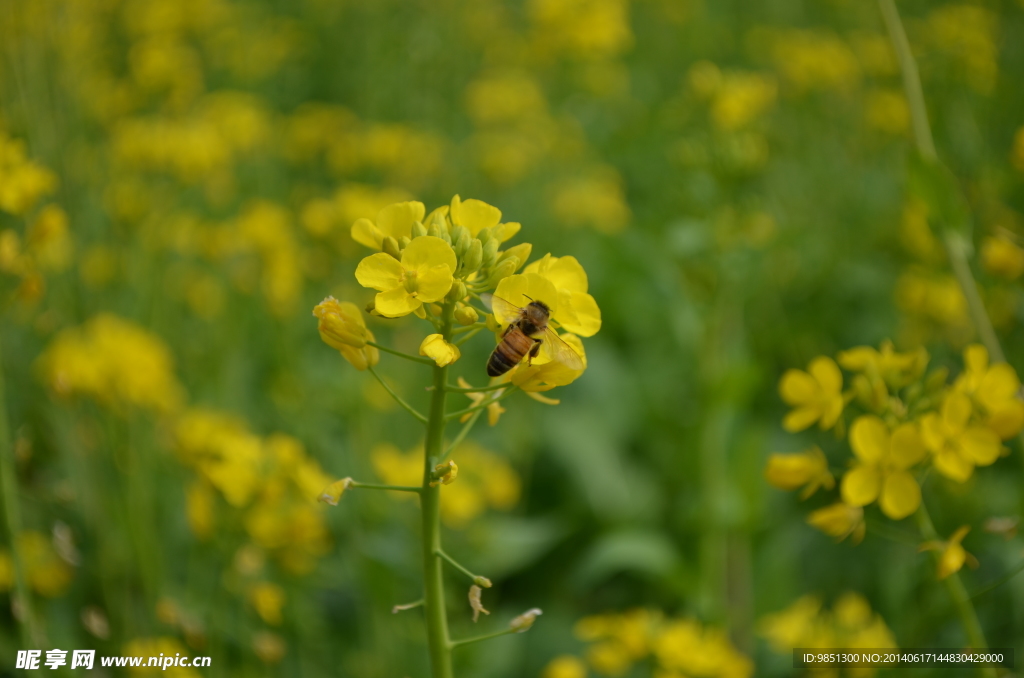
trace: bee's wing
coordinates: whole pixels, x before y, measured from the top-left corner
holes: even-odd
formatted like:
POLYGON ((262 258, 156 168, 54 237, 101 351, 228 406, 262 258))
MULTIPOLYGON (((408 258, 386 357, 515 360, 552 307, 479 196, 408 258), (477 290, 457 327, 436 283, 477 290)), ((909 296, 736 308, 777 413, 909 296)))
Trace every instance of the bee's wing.
POLYGON ((581 371, 585 368, 581 356, 550 327, 546 327, 543 334, 543 340, 546 348, 552 360, 563 364, 574 371, 581 371))
POLYGON ((523 312, 523 309, 496 295, 490 294, 484 294, 481 297, 484 302, 492 311, 496 319, 504 325, 510 324, 519 319, 523 312))

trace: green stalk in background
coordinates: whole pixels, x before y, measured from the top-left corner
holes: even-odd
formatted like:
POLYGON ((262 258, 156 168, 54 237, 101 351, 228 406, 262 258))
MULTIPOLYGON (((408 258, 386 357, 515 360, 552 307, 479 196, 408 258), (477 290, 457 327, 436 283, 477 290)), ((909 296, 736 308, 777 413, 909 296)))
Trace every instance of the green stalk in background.
POLYGON ((3 376, 2 351, 0 349, 0 488, 3 494, 3 509, 5 524, 9 537, 15 580, 15 589, 17 605, 16 619, 19 623, 22 647, 27 649, 38 647, 41 641, 35 626, 31 600, 25 577, 25 572, 18 547, 18 536, 21 530, 21 518, 12 438, 7 415, 3 376))
MULTIPOLYGON (((921 157, 928 163, 940 164, 931 131, 920 76, 894 0, 877 0, 901 68, 905 93, 909 106, 916 148, 921 157)), ((972 246, 965 235, 947 227, 942 235, 951 266, 967 301, 976 330, 994 362, 1006 362, 1006 358, 982 301, 970 267, 969 256, 972 246)), ((975 650, 985 650, 987 645, 976 611, 958 573, 953 573, 945 580, 969 641, 975 650)), ((937 540, 937 534, 923 502, 917 514, 918 523, 925 540, 937 540)), ((983 675, 995 676, 995 669, 984 669, 983 675)))

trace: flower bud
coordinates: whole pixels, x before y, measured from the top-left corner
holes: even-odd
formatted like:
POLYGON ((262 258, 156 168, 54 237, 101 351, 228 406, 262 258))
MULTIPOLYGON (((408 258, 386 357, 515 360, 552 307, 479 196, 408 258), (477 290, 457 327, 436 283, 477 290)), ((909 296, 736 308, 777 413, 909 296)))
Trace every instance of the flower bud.
POLYGON ((463 266, 462 271, 463 275, 468 275, 480 269, 483 260, 482 251, 482 245, 481 241, 477 239, 473 239, 470 243, 469 247, 463 259, 463 266))
POLYGON ((345 347, 361 348, 366 345, 367 337, 367 332, 358 308, 353 304, 347 302, 343 303, 339 302, 333 297, 327 297, 313 309, 313 315, 318 318, 318 330, 323 341, 336 350, 340 350, 345 347))
POLYGON ((479 576, 474 577, 474 584, 480 587, 485 588, 491 588, 493 585, 490 579, 486 577, 478 575, 479 576))
POLYGON ((407 236, 402 235, 398 240, 400 250, 404 250, 411 242, 411 239, 407 236))
POLYGON ((490 240, 494 239, 493 229, 489 228, 481 228, 477 233, 475 237, 481 241, 482 245, 486 245, 490 240))
POLYGON ((455 309, 454 316, 456 322, 463 326, 471 325, 478 321, 479 315, 476 309, 471 306, 461 304, 455 309))
POLYGON ((461 354, 457 346, 444 340, 441 334, 431 334, 426 337, 420 345, 419 354, 426 357, 433 359, 438 367, 444 367, 458 360, 461 354))
POLYGON ((344 491, 351 487, 353 483, 353 478, 347 477, 330 484, 319 496, 317 500, 322 503, 326 503, 332 506, 337 506, 344 491))
POLYGON ((461 280, 456 279, 453 283, 446 298, 450 301, 460 301, 466 297, 468 293, 465 283, 461 280))
POLYGON ((419 221, 415 221, 411 229, 411 236, 414 238, 423 236, 427 235, 427 230, 423 223, 419 221))
POLYGON ((498 264, 491 272, 487 279, 486 284, 488 288, 496 287, 499 281, 514 274, 519 266, 519 259, 516 257, 511 257, 498 264))
POLYGON ((518 259, 520 266, 528 260, 532 250, 532 244, 528 243, 521 243, 499 254, 499 263, 507 259, 514 257, 518 259))
POLYGON ((541 615, 542 611, 538 608, 533 608, 511 620, 509 625, 512 630, 518 633, 524 632, 532 626, 537 617, 541 615))
POLYGON ((456 225, 451 230, 452 244, 457 257, 461 260, 465 255, 469 247, 472 237, 468 229, 460 225, 456 225))
POLYGON ((382 246, 383 251, 396 259, 401 259, 401 250, 398 242, 394 237, 389 235, 383 239, 382 246))
POLYGON ((458 473, 458 465, 452 460, 437 465, 431 474, 433 479, 430 483, 430 487, 435 487, 441 484, 448 485, 456 480, 458 473))
POLYGON ((482 268, 486 269, 492 267, 497 260, 497 253, 500 243, 495 239, 490 239, 483 245, 482 258, 482 268))
POLYGON ((426 235, 434 237, 441 237, 441 230, 437 220, 432 220, 427 226, 427 230, 426 235))

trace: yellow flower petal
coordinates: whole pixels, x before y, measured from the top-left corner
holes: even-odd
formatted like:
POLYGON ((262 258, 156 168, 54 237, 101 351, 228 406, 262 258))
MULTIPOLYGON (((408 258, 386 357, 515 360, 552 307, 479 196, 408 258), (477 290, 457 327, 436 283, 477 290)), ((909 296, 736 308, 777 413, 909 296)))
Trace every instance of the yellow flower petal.
POLYGON ((585 271, 576 258, 571 256, 557 257, 547 254, 541 259, 531 264, 525 269, 523 273, 536 273, 543 276, 552 282, 557 289, 585 293, 588 289, 588 279, 585 271))
POLYGON ((454 281, 449 264, 439 264, 432 267, 420 270, 417 277, 416 298, 425 303, 438 302, 446 296, 454 281))
POLYGON ((601 327, 601 313, 596 301, 590 294, 579 292, 570 292, 562 288, 557 296, 559 300, 557 322, 567 331, 581 336, 590 337, 597 333, 601 327))
POLYGON ((826 356, 820 356, 812 361, 809 366, 809 372, 818 382, 825 392, 837 392, 841 390, 842 386, 842 375, 834 360, 826 356))
POLYGON ((539 275, 533 273, 512 275, 501 280, 498 284, 495 295, 516 306, 524 307, 528 305, 531 300, 541 301, 548 305, 554 316, 558 310, 558 295, 556 289, 550 281, 539 275))
POLYGON ((1024 427, 1024 402, 1016 400, 1011 400, 1003 403, 990 411, 990 416, 986 419, 986 424, 997 433, 1002 440, 1007 440, 1017 435, 1024 427))
POLYGON ((362 286, 375 289, 382 292, 401 286, 404 273, 402 264, 388 254, 378 253, 364 258, 357 266, 355 274, 357 280, 362 286))
POLYGON ((960 440, 964 452, 976 465, 983 466, 990 465, 998 458, 1001 451, 1001 443, 997 434, 989 428, 980 426, 972 426, 965 431, 960 440))
POLYGON ((965 365, 969 371, 981 373, 987 369, 989 361, 987 349, 983 345, 977 344, 973 344, 964 349, 963 355, 965 365))
POLYGON ((879 418, 873 415, 864 415, 855 420, 850 429, 850 443, 854 452, 861 460, 871 463, 878 463, 890 450, 890 436, 887 425, 879 418))
MULTIPOLYGON (((780 381, 779 388, 780 395, 787 404, 795 406, 812 401, 817 395, 820 389, 818 384, 812 376, 802 370, 794 369, 789 369, 783 375, 780 381)), ((813 421, 812 421, 802 428, 809 426, 813 421)))
POLYGON ((424 339, 419 348, 419 354, 423 356, 429 357, 434 360, 438 367, 443 367, 452 363, 459 359, 461 355, 459 348, 453 344, 446 342, 441 334, 431 334, 424 339))
POLYGON ((459 196, 455 196, 452 201, 450 213, 453 224, 465 226, 469 230, 471 235, 475 237, 482 229, 497 226, 501 218, 501 211, 494 207, 482 201, 474 199, 460 200, 459 196))
POLYGON ((449 244, 442 239, 434 236, 422 236, 412 240, 408 246, 401 253, 401 266, 407 270, 414 270, 418 271, 434 267, 443 264, 448 266, 450 272, 454 272, 457 266, 456 254, 449 244))
POLYGON ((417 221, 422 221, 426 210, 422 202, 414 201, 406 201, 392 204, 382 209, 377 215, 376 226, 384 235, 389 235, 397 239, 403 236, 410 237, 413 224, 417 221))
POLYGON ((819 419, 820 413, 817 408, 808 407, 794 409, 784 417, 782 424, 784 429, 790 432, 798 432, 806 429, 812 425, 819 419))
POLYGON ((421 302, 412 296, 402 287, 397 287, 389 291, 377 294, 375 298, 375 309, 381 316, 392 318, 404 316, 415 311, 421 307, 421 302))
POLYGON ((958 392, 954 391, 949 393, 942 407, 942 417, 944 422, 949 429, 955 432, 962 431, 966 425, 970 417, 972 409, 970 401, 966 396, 958 392))
POLYGON ((915 478, 909 473, 905 471, 898 471, 885 478, 879 503, 882 510, 890 519, 899 520, 905 518, 917 510, 921 502, 921 490, 915 478))
POLYGON ((924 442, 920 433, 914 424, 907 423, 898 427, 892 434, 890 454, 890 460, 895 467, 901 470, 907 469, 922 460, 926 454, 924 442))
POLYGON ((844 368, 851 371, 862 371, 866 369, 871 365, 876 363, 879 357, 878 351, 872 347, 866 346, 861 346, 840 352, 838 356, 838 363, 844 368))
POLYGON ((937 577, 941 580, 960 570, 966 560, 967 554, 964 548, 958 543, 949 543, 941 554, 937 568, 937 577))
POLYGON ((360 218, 351 226, 351 237, 357 242, 372 249, 380 250, 384 234, 368 219, 364 218, 360 218))
POLYGON ((943 449, 936 453, 934 459, 935 468, 941 473, 947 477, 958 482, 965 482, 972 474, 975 466, 971 460, 966 458, 957 451, 949 449, 943 449))
POLYGON ((873 502, 879 495, 881 488, 881 477, 876 467, 865 465, 857 465, 844 475, 841 482, 841 494, 844 501, 851 506, 864 506, 873 502))

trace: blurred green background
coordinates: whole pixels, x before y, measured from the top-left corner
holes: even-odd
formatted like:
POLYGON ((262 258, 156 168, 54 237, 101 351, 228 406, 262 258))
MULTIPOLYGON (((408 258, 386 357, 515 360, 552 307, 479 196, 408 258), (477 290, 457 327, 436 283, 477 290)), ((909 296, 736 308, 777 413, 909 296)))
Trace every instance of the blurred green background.
MULTIPOLYGON (((461 676, 539 676, 554 656, 587 654, 573 626, 587 615, 645 609, 722 629, 762 676, 790 676, 791 657, 766 643, 757 621, 810 593, 830 604, 848 591, 862 593, 901 647, 958 647, 966 642, 948 596, 917 546, 872 533, 859 546, 836 542, 805 524, 807 511, 829 503, 821 494, 804 503, 764 482, 767 455, 804 449, 817 437, 783 432, 778 376, 822 354, 891 338, 901 350, 925 346, 936 364, 959 370, 959 351, 975 339, 966 305, 923 207, 904 190, 911 129, 898 66, 876 3, 847 0, 732 2, 661 0, 400 1, 0 0, 0 352, 9 424, 3 465, 6 554, 14 528, 29 582, 33 633, 39 648, 97 648, 101 655, 187 652, 212 657, 212 666, 178 676, 427 676, 424 632, 418 611, 392 615, 391 607, 420 597, 416 505, 382 493, 354 492, 329 511, 311 501, 327 482, 345 475, 375 483, 420 443, 420 433, 368 374, 355 371, 320 341, 310 309, 328 294, 363 305, 372 298, 351 275, 364 250, 349 237, 350 223, 400 199, 422 200, 430 210, 458 194, 497 205, 535 252, 578 257, 603 314, 603 330, 587 342, 589 369, 552 407, 515 396, 498 425, 474 430, 477 476, 468 468, 444 536, 450 553, 495 581, 480 631, 536 605, 545 611, 531 631, 457 651, 461 676)), ((1011 363, 1021 367, 1024 170, 1024 2, 950 2, 899 2, 921 73, 939 153, 958 179, 974 213, 975 273, 1011 363)), ((941 535, 974 524, 964 544, 982 563, 964 576, 971 592, 1001 578, 1024 558, 1021 541, 981 530, 988 517, 1016 518, 1022 509, 1021 458, 1015 453, 960 485, 936 478, 924 491, 941 535)), ((990 645, 1024 647, 1024 576, 974 600, 990 645)), ((426 370, 385 356, 380 371, 412 403, 425 403, 426 370)), ((424 333, 414 318, 370 323, 380 342, 414 353, 424 333)), ((13 610, 0 609, 0 674, 12 675, 16 650, 25 647, 13 610)), ((491 342, 484 336, 467 345, 455 371, 480 384, 491 342)), ((461 582, 448 586, 453 632, 473 633, 461 582)), ((590 664, 591 675, 657 676, 643 658, 619 673, 590 664)), ((13 588, 12 560, 4 556, 0 584, 13 588)))

